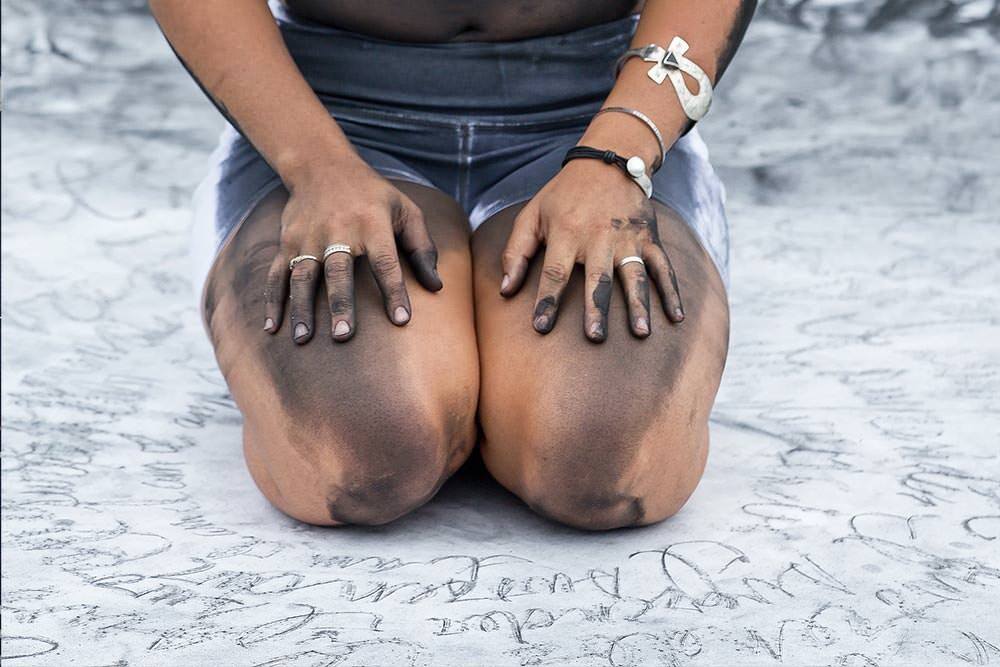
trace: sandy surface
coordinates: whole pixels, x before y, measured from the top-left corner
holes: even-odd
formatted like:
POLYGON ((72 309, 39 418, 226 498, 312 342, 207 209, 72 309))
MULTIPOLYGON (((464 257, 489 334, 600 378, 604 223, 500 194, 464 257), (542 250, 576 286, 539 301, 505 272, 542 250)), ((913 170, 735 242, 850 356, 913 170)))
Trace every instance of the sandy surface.
POLYGON ((380 529, 320 530, 299 525, 270 508, 251 483, 241 459, 240 422, 194 312, 186 253, 189 198, 221 123, 171 56, 140 2, 3 1, 3 645, 4 665, 775 665, 980 665, 1000 662, 1000 283, 1000 20, 992 2, 769 2, 756 22, 703 130, 728 186, 733 235, 733 331, 730 361, 713 418, 713 447, 704 481, 681 514, 658 527, 585 535, 539 519, 471 465, 415 515, 380 529))

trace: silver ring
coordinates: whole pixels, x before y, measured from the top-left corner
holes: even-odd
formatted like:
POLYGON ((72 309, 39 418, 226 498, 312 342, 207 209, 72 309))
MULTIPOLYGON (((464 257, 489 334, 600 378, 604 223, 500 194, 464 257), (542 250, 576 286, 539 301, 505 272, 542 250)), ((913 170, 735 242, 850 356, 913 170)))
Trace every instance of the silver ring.
POLYGON ((330 255, 337 253, 346 253, 353 256, 352 249, 350 245, 342 243, 334 243, 327 246, 324 250, 322 258, 324 263, 330 255))
POLYGON ((621 260, 618 264, 619 268, 623 267, 630 263, 638 263, 644 266, 644 262, 642 258, 637 256, 627 256, 621 260))
POLYGON ((300 262, 305 260, 320 261, 317 257, 307 254, 303 254, 292 258, 289 263, 289 270, 293 270, 295 265, 300 262))

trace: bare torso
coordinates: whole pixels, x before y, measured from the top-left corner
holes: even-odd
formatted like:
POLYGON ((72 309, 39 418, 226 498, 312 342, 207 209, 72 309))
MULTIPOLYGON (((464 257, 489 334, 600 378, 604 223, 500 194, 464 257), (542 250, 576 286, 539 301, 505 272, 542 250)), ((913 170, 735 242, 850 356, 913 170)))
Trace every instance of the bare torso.
POLYGON ((408 0, 404 2, 389 2, 382 0, 281 0, 289 9, 301 17, 331 26, 388 40, 414 42, 489 41, 510 41, 545 35, 559 34, 618 19, 641 9, 642 0, 550 0, 546 2, 527 0, 408 0))

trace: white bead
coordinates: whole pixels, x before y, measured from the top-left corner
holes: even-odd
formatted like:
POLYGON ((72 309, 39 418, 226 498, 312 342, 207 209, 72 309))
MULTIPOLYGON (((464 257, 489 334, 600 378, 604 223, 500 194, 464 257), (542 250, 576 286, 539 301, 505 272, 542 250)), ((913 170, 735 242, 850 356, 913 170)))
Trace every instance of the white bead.
POLYGON ((626 167, 629 174, 633 177, 638 177, 644 175, 646 172, 646 166, 642 158, 638 156, 634 156, 627 159, 626 167))

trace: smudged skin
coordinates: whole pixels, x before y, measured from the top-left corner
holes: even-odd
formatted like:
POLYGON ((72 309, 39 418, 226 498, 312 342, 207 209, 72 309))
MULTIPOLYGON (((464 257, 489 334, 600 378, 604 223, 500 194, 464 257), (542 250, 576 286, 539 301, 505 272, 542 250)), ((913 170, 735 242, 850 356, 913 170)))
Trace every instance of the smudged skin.
POLYGON ((602 343, 607 337, 610 300, 616 271, 625 289, 632 334, 642 339, 650 334, 649 276, 657 286, 667 318, 674 324, 685 318, 679 287, 669 255, 660 238, 655 207, 635 185, 600 161, 580 159, 569 162, 518 214, 502 254, 503 268, 500 293, 507 298, 515 296, 524 285, 529 262, 539 251, 542 241, 546 243, 543 266, 538 282, 537 294, 531 322, 537 333, 547 334, 553 330, 564 294, 574 266, 579 263, 585 266, 587 305, 584 315, 584 334, 591 342, 602 343), (643 261, 621 264, 622 259, 638 256, 643 261))
MULTIPOLYGON (((205 312, 219 364, 244 417, 244 451, 251 474, 269 501, 293 517, 315 524, 381 524, 408 513, 428 500, 470 453, 476 438, 476 397, 482 380, 480 414, 484 457, 493 475, 543 515, 580 528, 603 529, 652 523, 676 511, 698 483, 706 456, 708 415, 725 361, 729 325, 724 291, 710 260, 677 215, 656 203, 657 233, 670 246, 678 264, 678 286, 689 298, 684 326, 671 326, 661 308, 651 308, 652 332, 645 341, 629 335, 625 296, 614 288, 594 299, 608 311, 608 340, 593 346, 573 327, 561 327, 542 337, 523 324, 535 305, 528 290, 507 300, 496 293, 501 251, 517 208, 508 209, 485 223, 473 237, 478 346, 472 320, 471 262, 466 224, 456 206, 442 195, 408 184, 399 184, 423 209, 441 252, 440 269, 447 287, 436 294, 414 290, 415 317, 407 327, 392 326, 378 307, 382 297, 366 265, 355 267, 359 336, 339 345, 322 336, 298 346, 287 336, 270 336, 260 330, 258 313, 263 301, 257 278, 266 273, 278 239, 278 222, 287 197, 280 189, 264 200, 223 250, 206 287, 205 312)), ((579 270, 571 274, 561 310, 575 318, 585 313, 584 278, 579 270)), ((537 279, 543 270, 540 258, 529 266, 528 279, 537 279)))
POLYGON ((433 292, 441 289, 443 284, 437 272, 437 250, 427 231, 422 211, 415 203, 364 163, 356 161, 325 169, 316 169, 313 176, 300 178, 292 190, 280 216, 280 243, 262 286, 264 290, 263 329, 271 334, 277 333, 285 317, 289 318, 291 338, 299 345, 308 342, 316 331, 315 301, 321 277, 326 286, 328 309, 318 321, 329 320, 329 331, 335 342, 346 342, 355 334, 354 255, 363 254, 382 296, 382 308, 393 325, 404 326, 409 322, 413 312, 410 295, 405 282, 397 244, 407 254, 414 276, 422 287, 433 292), (353 251, 334 253, 323 259, 324 249, 329 243, 347 244, 353 251), (300 261, 290 268, 290 259, 306 254, 317 259, 300 261), (338 174, 338 178, 330 178, 330 173, 338 174))
MULTIPOLYGON (((503 211, 476 230, 473 239, 477 328, 481 365, 480 420, 483 432, 480 449, 491 474, 538 512, 560 522, 586 529, 604 529, 653 523, 675 513, 692 493, 703 471, 708 448, 708 418, 721 377, 728 349, 728 306, 724 289, 713 263, 683 221, 671 210, 653 201, 653 213, 615 218, 605 228, 636 234, 669 248, 678 270, 669 265, 665 283, 685 295, 685 319, 679 324, 669 320, 661 298, 651 307, 648 287, 615 289, 599 275, 590 287, 590 270, 579 267, 567 277, 558 310, 571 318, 586 317, 592 308, 607 314, 606 338, 602 345, 593 345, 574 327, 560 325, 541 337, 523 322, 534 313, 535 298, 528 289, 504 298, 495 289, 502 276, 502 250, 519 211, 516 207, 503 211), (635 337, 631 305, 635 299, 642 301, 652 323, 647 338, 635 337)), ((526 265, 524 283, 543 282, 549 255, 547 247, 526 265)))
MULTIPOLYGON (((381 524, 421 506, 464 461, 475 445, 478 368, 473 321, 467 222, 455 203, 443 194, 405 182, 397 186, 422 207, 440 247, 440 271, 448 286, 436 293, 417 288, 411 291, 415 314, 406 327, 397 327, 384 316, 382 293, 364 258, 356 260, 353 275, 358 335, 343 343, 319 335, 300 345, 288 334, 294 319, 286 319, 274 336, 261 330, 260 318, 265 298, 261 286, 279 242, 281 218, 288 195, 280 188, 264 199, 226 245, 209 275, 204 310, 219 365, 244 418, 244 450, 248 466, 260 489, 273 504, 291 516, 313 524, 381 524)), ((313 317, 329 316, 327 300, 316 298, 313 317)), ((408 265, 402 266, 403 281, 416 281, 408 265)))
MULTIPOLYGON (((383 523, 429 499, 473 445, 478 373, 462 216, 444 196, 412 187, 395 188, 364 163, 295 68, 265 5, 155 1, 153 9, 172 44, 219 110, 247 136, 289 187, 264 201, 222 252, 209 280, 205 310, 220 366, 245 419, 244 440, 248 466, 266 496, 288 514, 313 523, 383 523), (364 259, 341 253, 288 266, 293 255, 318 254, 331 242, 349 243, 364 259), (317 318, 329 317, 333 346, 320 347, 314 335, 317 318), (204 26, 223 23, 232 28, 205 40, 204 26), (412 321, 418 300, 427 311, 421 327, 412 321), (315 298, 321 278, 327 286, 326 303, 315 298), (373 305, 380 301, 386 316, 372 321, 373 305), (444 294, 444 272, 458 281, 444 294), (273 67, 247 68, 248 61, 268 61, 273 67), (407 279, 426 288, 411 296, 407 279), (360 341, 353 334, 362 328, 370 333, 360 341)), ((484 455, 493 475, 542 513, 572 525, 597 529, 657 521, 679 509, 700 478, 707 450, 707 421, 727 353, 728 313, 720 282, 707 256, 676 216, 643 198, 636 186, 580 159, 562 170, 513 218, 505 211, 476 233, 476 307, 482 363, 484 455), (603 344, 592 354, 581 354, 582 339, 554 326, 562 310, 579 311, 587 341, 603 344), (530 304, 519 290, 527 279, 539 285, 531 308, 500 308, 496 284, 510 304, 530 304), (628 314, 629 337, 616 318, 615 273, 626 294, 618 309, 628 314), (650 278, 659 292, 661 309, 650 307, 650 278), (511 319, 515 311, 522 322, 530 312, 534 333, 511 319), (574 276, 577 263, 584 265, 582 285, 574 276), (685 314, 681 292, 693 309, 685 314), (631 255, 644 260, 621 265, 631 255)), ((634 38, 638 44, 662 41, 666 27, 685 33, 694 46, 690 55, 717 82, 749 21, 754 3, 726 0, 726 11, 706 12, 699 4, 648 0, 634 38)), ((633 65, 624 68, 606 103, 648 109, 671 143, 688 122, 633 65)), ((604 115, 589 126, 581 142, 656 162, 647 130, 604 115)))

